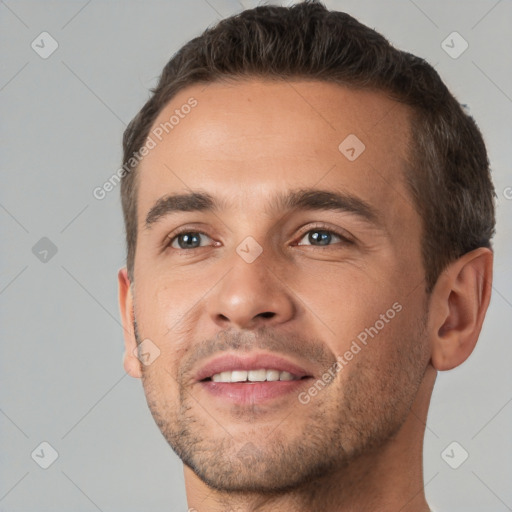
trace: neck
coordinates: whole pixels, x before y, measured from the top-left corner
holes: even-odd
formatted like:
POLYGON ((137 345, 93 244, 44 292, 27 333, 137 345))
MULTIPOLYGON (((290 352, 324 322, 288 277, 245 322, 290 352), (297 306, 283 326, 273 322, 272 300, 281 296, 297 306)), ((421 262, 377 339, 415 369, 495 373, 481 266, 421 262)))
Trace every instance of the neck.
POLYGON ((347 466, 332 472, 301 487, 278 495, 244 494, 224 493, 212 489, 202 482, 188 466, 184 468, 187 499, 191 511, 204 512, 270 512, 285 510, 291 512, 309 512, 313 510, 322 510, 326 512, 359 512, 363 510, 371 510, 375 512, 430 512, 424 492, 422 451, 426 420, 431 394, 437 373, 433 367, 429 365, 409 415, 397 434, 384 445, 368 453, 362 455, 347 466))

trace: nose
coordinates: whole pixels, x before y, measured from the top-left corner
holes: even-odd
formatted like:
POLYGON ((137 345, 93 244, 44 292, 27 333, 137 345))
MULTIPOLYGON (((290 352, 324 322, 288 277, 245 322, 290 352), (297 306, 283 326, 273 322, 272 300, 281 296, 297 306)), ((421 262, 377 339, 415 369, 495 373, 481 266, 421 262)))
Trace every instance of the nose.
POLYGON ((274 326, 289 321, 295 313, 296 309, 293 292, 284 281, 283 273, 268 267, 266 258, 262 255, 249 264, 235 253, 232 263, 231 269, 214 289, 210 295, 208 303, 208 312, 212 320, 221 328, 236 327, 240 329, 253 329, 266 326, 274 326))

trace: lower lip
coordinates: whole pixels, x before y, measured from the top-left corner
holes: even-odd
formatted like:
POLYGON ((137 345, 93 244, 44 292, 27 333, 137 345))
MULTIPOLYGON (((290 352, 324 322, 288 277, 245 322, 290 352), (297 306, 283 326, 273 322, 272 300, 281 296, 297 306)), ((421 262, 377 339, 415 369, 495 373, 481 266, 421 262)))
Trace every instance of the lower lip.
POLYGON ((216 397, 233 404, 242 405, 251 405, 264 403, 288 395, 293 394, 297 395, 300 389, 308 385, 310 378, 303 378, 303 379, 288 381, 274 381, 256 382, 224 383, 209 381, 205 381, 199 382, 207 392, 216 397))

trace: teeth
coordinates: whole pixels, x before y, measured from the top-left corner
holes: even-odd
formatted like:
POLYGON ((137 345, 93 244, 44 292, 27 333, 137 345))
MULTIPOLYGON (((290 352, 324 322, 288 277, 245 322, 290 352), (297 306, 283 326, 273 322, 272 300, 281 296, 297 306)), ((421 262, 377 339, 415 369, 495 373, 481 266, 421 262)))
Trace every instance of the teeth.
POLYGON ((294 376, 291 373, 284 371, 280 373, 280 380, 283 381, 287 381, 294 380, 294 376))
POLYGON ((266 380, 266 371, 265 369, 261 369, 259 370, 250 370, 248 373, 248 380, 252 382, 261 382, 266 380))
POLYGON ((280 372, 276 370, 267 370, 266 373, 266 380, 269 381, 278 381, 280 377, 280 372))
POLYGON ((254 370, 247 371, 243 370, 225 371, 214 375, 210 378, 214 382, 226 383, 239 382, 244 382, 248 381, 250 382, 279 381, 277 380, 284 381, 299 380, 294 375, 286 371, 281 371, 270 369, 260 369, 254 370))
POLYGON ((246 371, 241 370, 239 371, 232 371, 231 374, 231 382, 244 382, 247 380, 248 372, 246 371))

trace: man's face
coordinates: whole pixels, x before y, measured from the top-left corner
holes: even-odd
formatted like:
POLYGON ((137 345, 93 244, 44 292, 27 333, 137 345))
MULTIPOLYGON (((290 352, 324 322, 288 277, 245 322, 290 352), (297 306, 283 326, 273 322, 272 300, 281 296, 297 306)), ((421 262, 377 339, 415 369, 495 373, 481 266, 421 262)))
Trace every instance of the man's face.
POLYGON ((198 85, 185 89, 168 104, 153 126, 153 131, 179 110, 180 118, 172 129, 150 133, 156 144, 139 166, 138 235, 134 272, 134 313, 139 342, 149 338, 161 354, 143 369, 143 382, 149 407, 165 438, 186 464, 208 485, 229 491, 282 489, 301 485, 306 479, 339 469, 359 455, 383 446, 405 421, 429 361, 428 339, 425 330, 424 272, 420 255, 421 222, 403 180, 410 141, 408 109, 379 93, 356 91, 323 82, 264 82, 254 80, 229 84, 198 85), (195 200, 159 201, 168 195, 208 194, 195 200), (192 109, 182 108, 192 96, 198 103, 192 109))

